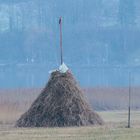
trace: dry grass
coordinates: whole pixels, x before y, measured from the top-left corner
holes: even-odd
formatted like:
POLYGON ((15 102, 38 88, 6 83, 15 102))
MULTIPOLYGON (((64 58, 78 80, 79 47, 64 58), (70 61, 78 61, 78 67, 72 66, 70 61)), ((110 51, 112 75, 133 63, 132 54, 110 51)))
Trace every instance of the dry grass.
POLYGON ((138 128, 134 128, 128 129, 124 128, 110 127, 104 126, 102 127, 90 127, 72 128, 57 128, 49 129, 43 128, 23 129, 19 129, 13 128, 7 129, 0 131, 0 140, 133 140, 139 140, 140 136, 140 129, 138 128))
MULTIPOLYGON (((85 90, 84 96, 86 96, 90 104, 94 109, 99 110, 111 110, 118 109, 116 110, 123 109, 127 109, 128 105, 128 88, 110 88, 112 87, 104 88, 106 87, 102 88, 98 87, 99 88, 87 88, 83 89, 85 90)), ((3 106, 7 105, 7 107, 12 105, 13 106, 14 106, 21 110, 21 109, 25 111, 24 112, 30 107, 33 102, 38 96, 40 93, 42 89, 41 88, 37 89, 33 88, 34 89, 6 89, 4 90, 0 89, 0 108, 3 104, 3 106)), ((139 100, 140 96, 140 88, 138 87, 133 87, 132 90, 132 106, 134 109, 138 109, 140 108, 140 104, 139 100)))
MULTIPOLYGON (((6 124, 0 125, 0 140, 133 140, 139 140, 140 138, 140 111, 133 111, 132 114, 132 128, 130 129, 124 128, 127 124, 127 112, 125 111, 116 111, 112 112, 99 112, 99 113, 104 119, 106 123, 106 125, 102 126, 86 127, 82 127, 76 128, 77 127, 69 128, 25 128, 27 129, 21 128, 15 128, 10 124, 6 124)), ((15 118, 15 120, 18 116, 18 115, 17 113, 15 118)), ((7 118, 7 116, 6 115, 5 118, 5 122, 7 118)), ((11 122, 14 120, 13 118, 11 122)), ((8 119, 9 121, 9 116, 8 119)))
MULTIPOLYGON (((53 128, 55 129, 41 128, 37 129, 37 128, 28 129, 28 128, 24 129, 20 128, 21 129, 14 128, 13 125, 18 118, 19 118, 21 114, 25 112, 31 104, 33 100, 37 97, 40 92, 40 90, 32 92, 31 92, 27 91, 13 91, 13 93, 4 91, 2 94, 0 91, 0 104, 0 140, 140 140, 140 111, 133 111, 131 121, 132 119, 132 128, 130 129, 124 128, 127 124, 127 111, 110 111, 98 112, 105 121, 106 123, 107 124, 101 127, 90 127, 70 128, 53 128)), ((108 103, 112 105, 115 104, 120 104, 120 98, 113 98, 114 96, 113 97, 107 94, 106 99, 105 98, 102 106, 107 104, 108 103), (107 98, 109 97, 114 99, 110 102, 111 99, 107 98)), ((103 98, 103 96, 101 99, 101 95, 105 93, 103 92, 98 90, 98 92, 92 92, 96 94, 90 94, 87 96, 91 95, 95 97, 93 101, 91 96, 91 103, 98 100, 99 99, 101 103, 103 98)), ((139 101, 139 94, 137 94, 138 96, 136 96, 133 100, 137 99, 138 100, 132 104, 135 104, 139 103, 139 101)), ((125 98, 122 102, 122 106, 123 106, 123 102, 127 99, 125 98)), ((117 96, 119 94, 113 93, 117 96)), ((108 91, 108 89, 106 93, 110 93, 108 91)), ((138 92, 139 93, 139 90, 137 90, 138 92)))

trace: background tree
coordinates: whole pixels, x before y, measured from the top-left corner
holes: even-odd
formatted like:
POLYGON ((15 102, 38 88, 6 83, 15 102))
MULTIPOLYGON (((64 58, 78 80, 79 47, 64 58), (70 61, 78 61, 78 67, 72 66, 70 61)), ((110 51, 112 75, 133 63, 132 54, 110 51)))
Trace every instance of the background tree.
POLYGON ((119 3, 119 10, 118 15, 119 21, 122 26, 127 26, 136 24, 135 23, 135 17, 136 19, 135 14, 135 8, 136 10, 135 4, 135 0, 120 0, 119 3))
POLYGON ((14 15, 14 6, 11 4, 9 4, 9 29, 11 32, 14 28, 14 17, 13 19, 14 15))
POLYGON ((128 56, 127 50, 128 52, 128 47, 131 47, 130 44, 133 44, 131 39, 130 37, 131 31, 134 29, 131 27, 134 27, 136 18, 136 13, 135 0, 120 0, 119 3, 118 19, 120 27, 120 34, 121 32, 120 39, 120 46, 122 50, 122 60, 124 60, 124 64, 127 59, 127 54, 128 56))

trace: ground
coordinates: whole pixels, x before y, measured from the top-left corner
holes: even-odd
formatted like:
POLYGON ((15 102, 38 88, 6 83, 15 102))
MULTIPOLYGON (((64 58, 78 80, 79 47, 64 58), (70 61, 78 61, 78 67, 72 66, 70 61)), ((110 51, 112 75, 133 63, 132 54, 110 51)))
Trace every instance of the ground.
POLYGON ((106 111, 102 112, 98 112, 104 119, 106 124, 103 126, 95 126, 75 128, 15 128, 13 127, 14 121, 12 116, 12 118, 11 123, 9 119, 10 114, 4 118, 6 120, 7 117, 8 121, 5 121, 6 123, 3 122, 3 117, 1 118, 2 115, 0 115, 1 122, 0 127, 0 140, 133 140, 139 140, 140 138, 140 111, 134 111, 133 110, 131 119, 132 125, 131 129, 126 128, 127 124, 127 112, 125 111, 106 111))

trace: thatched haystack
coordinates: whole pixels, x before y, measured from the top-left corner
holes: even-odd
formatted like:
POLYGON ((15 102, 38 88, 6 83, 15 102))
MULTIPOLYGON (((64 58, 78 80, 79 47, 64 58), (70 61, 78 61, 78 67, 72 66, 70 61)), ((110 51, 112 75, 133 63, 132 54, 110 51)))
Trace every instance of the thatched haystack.
POLYGON ((34 102, 28 111, 24 114, 21 117, 17 122, 16 125, 18 127, 57 127, 78 126, 82 126, 93 125, 97 124, 102 125, 103 123, 102 119, 99 116, 99 115, 92 111, 92 110, 89 106, 85 100, 84 96, 83 98, 83 93, 79 86, 75 80, 71 72, 67 71, 66 73, 62 73, 58 71, 56 71, 52 73, 48 83, 42 92, 39 96, 34 102))

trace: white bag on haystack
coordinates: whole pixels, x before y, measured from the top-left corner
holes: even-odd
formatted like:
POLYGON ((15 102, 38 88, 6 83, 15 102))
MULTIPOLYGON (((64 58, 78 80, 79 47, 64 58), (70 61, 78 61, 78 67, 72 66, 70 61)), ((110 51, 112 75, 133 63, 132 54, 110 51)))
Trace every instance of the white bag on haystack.
POLYGON ((66 73, 69 69, 64 62, 61 66, 60 64, 59 71, 62 73, 66 73))

